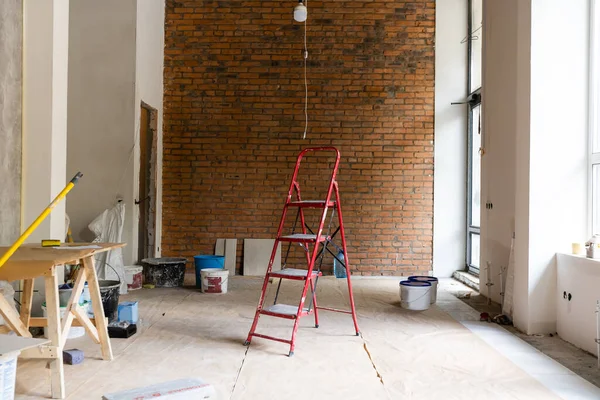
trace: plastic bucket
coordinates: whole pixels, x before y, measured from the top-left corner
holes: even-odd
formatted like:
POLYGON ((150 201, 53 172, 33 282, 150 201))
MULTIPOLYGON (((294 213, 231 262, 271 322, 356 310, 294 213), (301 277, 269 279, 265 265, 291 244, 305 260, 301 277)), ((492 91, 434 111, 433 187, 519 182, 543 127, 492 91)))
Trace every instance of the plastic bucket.
POLYGON ((20 352, 14 352, 1 356, 0 357, 0 399, 5 400, 14 400, 16 381, 16 373, 17 359, 20 352))
POLYGON ((142 288, 142 282, 143 266, 124 266, 125 278, 125 282, 126 280, 128 290, 136 290, 142 288))
POLYGON ((119 290, 120 286, 120 282, 112 280, 99 280, 98 282, 99 284, 101 297, 104 310, 104 314, 108 319, 110 323, 116 320, 118 316, 119 290))
POLYGON ((200 272, 202 285, 201 290, 204 293, 227 293, 227 288, 229 272, 228 270, 219 269, 215 268, 211 268, 207 269, 202 269, 200 272))
MULTIPOLYGON (((80 337, 85 335, 85 327, 76 327, 72 326, 69 330, 67 335, 67 339, 71 339, 80 337)), ((60 306, 59 313, 61 320, 64 316, 67 310, 66 306, 60 306)), ((43 316, 47 318, 48 314, 47 313, 46 303, 45 302, 41 305, 43 316)), ((44 327, 44 335, 47 339, 47 329, 48 328, 44 327)))
POLYGON ((200 271, 203 269, 224 269, 224 256, 214 255, 198 255, 194 257, 195 270, 196 282, 196 287, 201 289, 201 283, 202 281, 200 271))
POLYGON ((183 286, 187 258, 175 258, 165 257, 163 258, 150 258, 142 260, 143 265, 144 263, 143 272, 144 284, 151 284, 157 287, 179 287, 183 286))
POLYGON ((430 282, 405 280, 400 282, 400 295, 402 308, 410 310, 421 311, 426 310, 430 307, 431 301, 432 286, 430 282))
POLYGON ((438 278, 434 277, 426 276, 411 276, 407 279, 410 281, 419 281, 430 282, 432 286, 431 300, 431 304, 434 304, 436 302, 437 298, 438 278))

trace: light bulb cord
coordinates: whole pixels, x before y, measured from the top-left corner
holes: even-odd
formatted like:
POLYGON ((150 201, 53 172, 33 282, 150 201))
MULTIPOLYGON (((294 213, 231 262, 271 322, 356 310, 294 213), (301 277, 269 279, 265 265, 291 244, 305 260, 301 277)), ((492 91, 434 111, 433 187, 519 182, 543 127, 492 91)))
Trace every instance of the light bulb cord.
MULTIPOLYGON (((304 50, 303 54, 304 62, 304 73, 305 95, 304 109, 305 117, 305 127, 303 137, 304 140, 307 134, 308 126, 308 92, 307 69, 307 61, 308 57, 307 40, 307 18, 304 22, 304 50)), ((307 5, 307 0, 304 0, 305 6, 307 5)))

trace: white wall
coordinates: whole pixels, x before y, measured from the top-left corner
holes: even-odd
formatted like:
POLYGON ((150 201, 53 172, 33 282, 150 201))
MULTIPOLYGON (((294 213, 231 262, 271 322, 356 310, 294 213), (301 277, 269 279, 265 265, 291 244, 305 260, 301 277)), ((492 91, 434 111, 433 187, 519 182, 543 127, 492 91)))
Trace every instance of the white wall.
POLYGON ((557 304, 557 332, 561 338, 589 352, 597 355, 597 346, 595 340, 597 336, 596 325, 596 303, 600 298, 598 291, 600 284, 600 264, 599 260, 593 260, 568 254, 557 254, 557 290, 553 295, 557 304), (562 296, 564 292, 572 295, 571 300, 562 296))
POLYGON ((555 253, 562 251, 569 251, 571 242, 585 240, 586 227, 587 195, 588 94, 589 12, 589 0, 572 0, 566 8, 563 0, 532 0, 531 43, 531 74, 530 187, 529 278, 528 287, 530 299, 528 332, 553 332, 556 325, 556 304, 555 300, 556 276, 555 253))
POLYGON ((435 101, 435 132, 434 217, 433 264, 434 275, 440 277, 450 277, 454 271, 465 268, 466 213, 467 139, 467 111, 465 105, 450 105, 451 102, 465 101, 467 94, 467 44, 460 42, 468 33, 467 19, 467 0, 448 0, 436 3, 436 30, 435 101))
MULTIPOLYGON (((142 101, 156 110, 158 115, 157 128, 157 197, 155 250, 158 257, 160 253, 162 214, 162 160, 163 94, 164 41, 165 0, 137 0, 136 49, 135 124, 134 136, 138 137, 140 130, 140 105, 142 101)), ((139 174, 139 140, 137 140, 135 151, 135 188, 136 198, 140 197, 138 193, 139 187, 137 183, 139 174)), ((134 237, 137 238, 139 209, 135 207, 135 216, 134 237)))
MULTIPOLYGON (((572 1, 567 8, 561 0, 515 0, 498 2, 489 0, 484 3, 484 127, 486 138, 486 154, 484 158, 484 202, 491 201, 495 208, 483 211, 482 236, 482 267, 490 260, 495 276, 500 265, 507 265, 511 230, 516 231, 515 254, 514 324, 520 329, 529 334, 556 332, 556 273, 555 254, 569 248, 571 242, 585 240, 587 203, 587 157, 589 9, 588 0, 572 1)), ((498 300, 499 284, 495 282, 492 298, 498 300)))
POLYGON ((488 261, 490 269, 490 296, 495 302, 501 303, 501 270, 508 266, 511 242, 515 221, 515 160, 517 80, 517 0, 484 1, 483 42, 483 52, 484 62, 482 86, 482 129, 484 153, 482 163, 480 291, 488 297, 488 261), (487 202, 493 203, 493 208, 489 210, 484 207, 487 202))
POLYGON ((135 0, 79 0, 71 2, 69 62, 68 135, 68 152, 67 163, 69 174, 79 170, 85 175, 69 196, 67 207, 75 240, 91 240, 94 236, 86 227, 98 214, 114 205, 117 197, 122 197, 126 206, 126 213, 123 240, 129 244, 123 251, 126 264, 134 260, 137 253, 137 237, 135 233, 137 222, 134 206, 136 181, 133 165, 135 110, 136 17, 137 7, 135 0))

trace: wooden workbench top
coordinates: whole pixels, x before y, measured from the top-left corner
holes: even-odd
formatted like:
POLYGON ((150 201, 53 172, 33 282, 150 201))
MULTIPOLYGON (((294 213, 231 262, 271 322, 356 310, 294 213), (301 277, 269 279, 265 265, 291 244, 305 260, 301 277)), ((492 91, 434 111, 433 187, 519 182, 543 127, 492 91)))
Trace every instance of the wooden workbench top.
MULTIPOLYGON (((23 245, 17 250, 0 270, 0 280, 12 281, 24 279, 31 279, 43 275, 55 265, 60 265, 91 256, 95 254, 126 246, 125 243, 74 243, 72 244, 63 244, 60 248, 52 247, 43 247, 39 244, 29 244, 23 245), (89 248, 92 246, 96 248, 89 248)), ((8 247, 0 247, 0 254, 4 254, 8 249, 8 247)))

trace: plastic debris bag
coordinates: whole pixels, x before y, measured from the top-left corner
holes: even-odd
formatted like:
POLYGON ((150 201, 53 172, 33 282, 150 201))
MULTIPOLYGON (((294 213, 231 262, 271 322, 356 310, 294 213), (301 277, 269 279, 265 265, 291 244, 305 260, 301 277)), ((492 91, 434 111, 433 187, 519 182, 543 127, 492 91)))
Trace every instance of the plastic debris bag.
MULTIPOLYGON (((119 202, 112 208, 106 210, 95 218, 87 227, 94 233, 96 237, 93 242, 98 243, 121 243, 125 216, 125 206, 123 202, 119 202)), ((100 253, 95 255, 96 270, 100 279, 111 280, 117 280, 121 282, 119 294, 127 294, 127 284, 125 278, 124 264, 121 247, 109 251, 100 253)))

